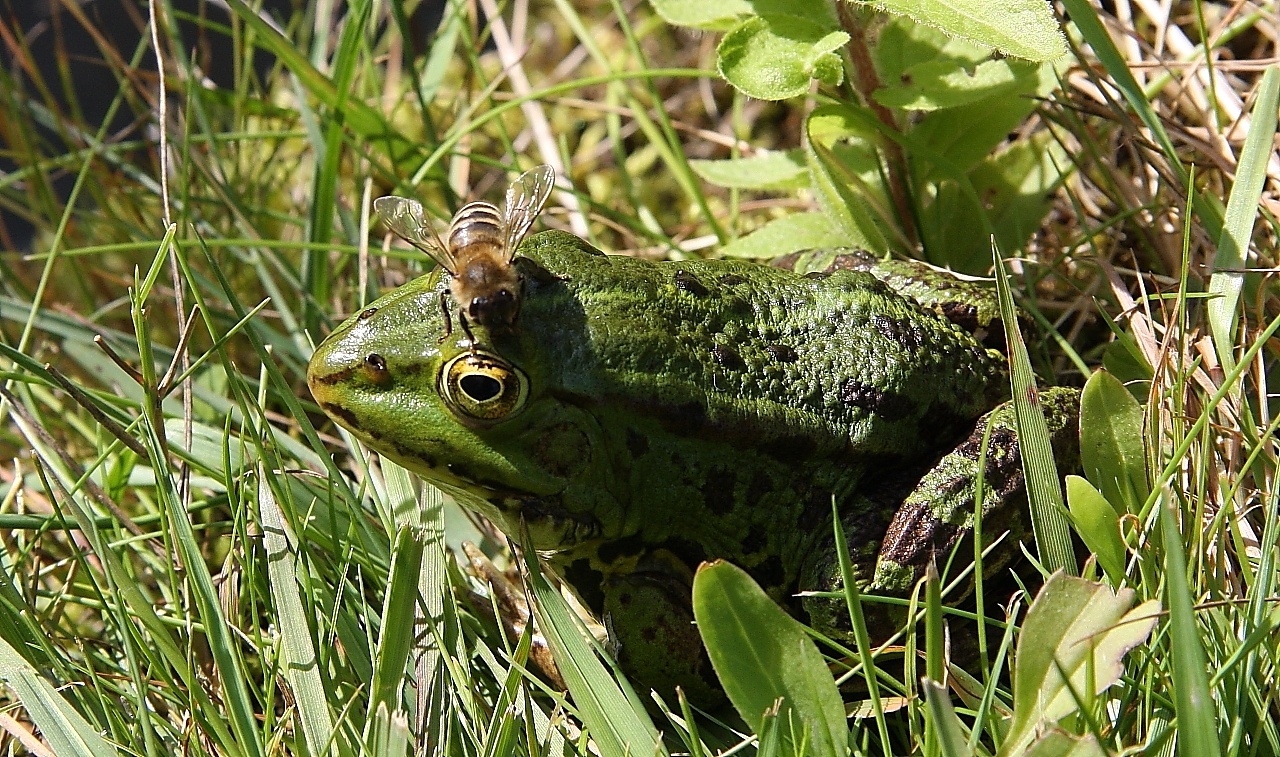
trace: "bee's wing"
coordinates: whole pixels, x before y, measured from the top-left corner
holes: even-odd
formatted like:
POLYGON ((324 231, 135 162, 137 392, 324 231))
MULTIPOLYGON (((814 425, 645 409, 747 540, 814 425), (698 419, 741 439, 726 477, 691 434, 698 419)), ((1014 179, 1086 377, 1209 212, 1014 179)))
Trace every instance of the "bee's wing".
POLYGON ((456 275, 457 265, 426 216, 422 204, 415 200, 397 196, 378 197, 374 202, 374 210, 388 228, 395 234, 433 259, 452 275, 456 275))
POLYGON ((550 165, 542 164, 523 174, 508 187, 504 210, 505 231, 504 238, 504 253, 508 261, 514 254, 515 248, 527 233, 547 202, 555 182, 555 174, 550 165))

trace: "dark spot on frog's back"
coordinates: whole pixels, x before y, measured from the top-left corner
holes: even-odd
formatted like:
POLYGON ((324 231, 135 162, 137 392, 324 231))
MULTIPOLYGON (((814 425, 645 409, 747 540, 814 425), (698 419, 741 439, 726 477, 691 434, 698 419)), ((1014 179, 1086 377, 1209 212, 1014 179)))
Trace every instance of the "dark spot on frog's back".
POLYGON ((974 332, 980 327, 978 320, 978 310, 976 306, 968 303, 957 301, 947 301, 940 304, 939 310, 943 317, 967 331, 974 332))
POLYGON ((798 355, 796 351, 788 345, 780 344, 769 344, 764 348, 766 353, 777 362, 788 363, 794 362, 798 359, 798 355))
POLYGON ((736 474, 731 470, 714 470, 709 473, 701 487, 704 504, 711 513, 718 516, 730 515, 735 509, 734 491, 736 483, 736 474))
POLYGON ((649 442, 648 437, 634 429, 628 428, 626 434, 626 444, 628 451, 633 458, 641 458, 649 452, 649 442))
POLYGON ((900 319, 896 319, 878 315, 871 319, 872 326, 881 334, 893 341, 909 352, 919 351, 924 345, 924 335, 919 324, 900 319))
POLYGON ((765 453, 783 462, 801 462, 809 459, 817 451, 817 442, 810 436, 798 434, 773 438, 762 448, 765 453))
MULTIPOLYGON (((828 523, 832 508, 832 492, 818 486, 812 486, 805 493, 805 503, 797 522, 797 529, 803 533, 811 533, 828 523)), ((831 530, 828 525, 825 530, 831 530)))
POLYGON ((707 424, 707 409, 701 402, 692 401, 674 405, 670 405, 659 402, 643 402, 634 400, 625 404, 638 415, 650 417, 659 421, 667 431, 685 436, 694 436, 704 431, 707 424))
POLYGON ((712 347, 711 353, 717 364, 726 369, 734 371, 741 371, 746 369, 745 363, 737 351, 726 345, 717 344, 712 347))
POLYGON ((777 555, 772 555, 751 569, 749 573, 766 591, 783 587, 788 583, 785 569, 781 558, 777 555))
POLYGON ((746 282, 745 278, 737 274, 724 274, 719 277, 719 283, 725 286, 736 286, 746 282))
POLYGON ((637 536, 633 536, 606 542, 597 549, 597 559, 606 564, 610 564, 621 558, 635 556, 644 551, 646 544, 637 536))
POLYGON ((689 271, 681 269, 676 271, 673 278, 676 287, 681 290, 696 297, 704 297, 709 293, 707 288, 689 271))
POLYGON ((885 391, 852 378, 848 378, 840 385, 840 400, 847 405, 855 406, 872 413, 885 420, 890 421, 898 420, 907 416, 917 409, 913 401, 899 394, 885 391))

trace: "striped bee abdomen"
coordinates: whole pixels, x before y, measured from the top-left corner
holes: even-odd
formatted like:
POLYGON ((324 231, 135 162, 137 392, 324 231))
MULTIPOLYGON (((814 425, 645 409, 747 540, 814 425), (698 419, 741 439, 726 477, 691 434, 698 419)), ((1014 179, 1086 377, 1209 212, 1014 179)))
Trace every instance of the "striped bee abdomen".
POLYGON ((475 253, 466 249, 475 246, 501 248, 504 243, 504 221, 498 208, 489 202, 472 202, 463 207, 454 217, 448 232, 447 244, 457 257, 464 259, 475 253))

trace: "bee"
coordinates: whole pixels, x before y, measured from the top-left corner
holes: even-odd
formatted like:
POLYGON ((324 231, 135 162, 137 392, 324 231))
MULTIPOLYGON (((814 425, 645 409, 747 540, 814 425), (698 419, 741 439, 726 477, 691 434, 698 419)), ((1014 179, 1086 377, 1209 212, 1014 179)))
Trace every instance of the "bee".
MULTIPOLYGON (((474 201, 463 206, 453 217, 445 239, 440 238, 417 200, 396 196, 381 197, 374 201, 375 212, 392 232, 436 261, 449 275, 449 291, 458 309, 460 323, 469 340, 474 344, 467 320, 492 329, 510 329, 517 318, 524 284, 523 276, 513 263, 515 250, 545 206, 554 184, 555 174, 551 166, 542 164, 524 173, 508 187, 502 211, 489 202, 474 201)), ((453 331, 447 305, 442 296, 441 307, 445 311, 446 337, 453 331)))

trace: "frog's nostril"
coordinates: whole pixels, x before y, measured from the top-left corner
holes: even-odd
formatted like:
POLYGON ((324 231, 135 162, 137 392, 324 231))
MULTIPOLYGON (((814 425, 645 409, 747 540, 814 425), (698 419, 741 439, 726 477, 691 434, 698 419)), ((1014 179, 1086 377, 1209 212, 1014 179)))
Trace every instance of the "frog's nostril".
POLYGON ((459 382, 459 386, 473 401, 484 402, 492 399, 500 393, 502 388, 501 382, 490 376, 474 373, 462 377, 459 382))

